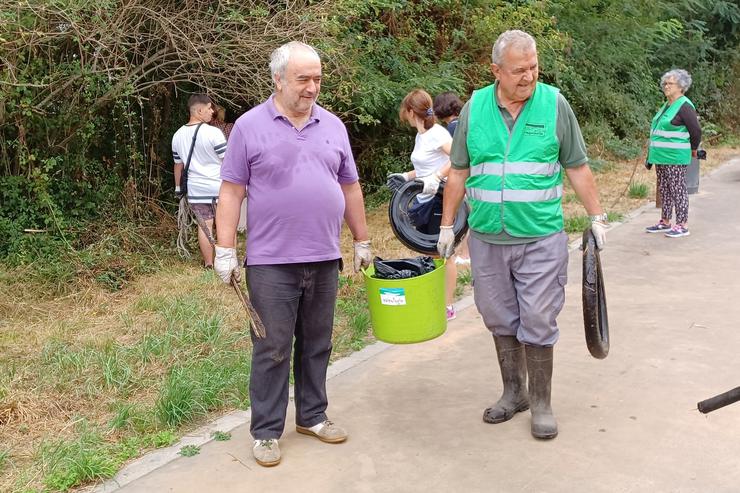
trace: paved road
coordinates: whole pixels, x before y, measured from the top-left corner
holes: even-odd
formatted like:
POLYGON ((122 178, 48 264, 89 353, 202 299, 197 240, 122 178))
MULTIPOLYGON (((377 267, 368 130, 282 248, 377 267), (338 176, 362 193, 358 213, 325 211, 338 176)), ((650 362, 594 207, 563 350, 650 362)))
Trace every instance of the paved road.
POLYGON ((560 318, 561 338, 556 348, 553 404, 561 434, 551 442, 536 441, 529 434, 529 413, 522 413, 507 423, 492 426, 481 421, 482 410, 496 399, 501 389, 493 343, 474 307, 462 311, 443 337, 423 344, 391 347, 329 380, 330 417, 350 429, 350 439, 343 445, 328 445, 299 434, 290 425, 281 441, 283 464, 267 470, 253 463, 248 425, 236 428, 231 441, 207 443, 197 457, 177 459, 122 488, 120 492, 437 492, 711 492, 740 492, 740 403, 703 416, 696 409, 697 401, 740 385, 740 200, 740 159, 736 159, 702 182, 702 192, 691 197, 690 238, 674 239, 643 233, 643 227, 656 221, 657 212, 650 209, 610 232, 603 257, 610 313, 611 351, 606 360, 594 360, 586 351, 581 318, 579 252, 572 252, 566 306, 560 318))

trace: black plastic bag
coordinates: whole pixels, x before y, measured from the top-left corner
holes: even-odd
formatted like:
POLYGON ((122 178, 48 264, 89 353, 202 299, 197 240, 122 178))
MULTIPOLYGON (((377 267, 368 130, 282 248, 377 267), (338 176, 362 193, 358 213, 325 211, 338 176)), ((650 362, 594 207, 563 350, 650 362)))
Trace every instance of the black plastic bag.
POLYGON ((436 268, 434 261, 430 256, 420 256, 414 258, 404 259, 384 260, 378 256, 374 258, 373 263, 375 272, 373 277, 381 279, 403 279, 415 277, 431 272, 436 268))

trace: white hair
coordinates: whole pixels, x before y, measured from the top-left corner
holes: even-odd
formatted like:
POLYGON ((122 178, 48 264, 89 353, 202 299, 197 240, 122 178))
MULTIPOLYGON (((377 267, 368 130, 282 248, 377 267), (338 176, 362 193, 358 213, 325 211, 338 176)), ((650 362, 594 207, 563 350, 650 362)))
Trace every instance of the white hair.
POLYGON ((313 54, 320 62, 320 56, 312 46, 298 41, 291 41, 279 47, 272 52, 269 65, 272 78, 277 74, 281 79, 285 76, 285 71, 291 56, 295 50, 301 50, 313 54))
POLYGON ((502 64, 505 51, 514 48, 522 50, 532 49, 536 50, 536 43, 534 38, 529 34, 520 30, 509 30, 502 33, 497 39, 492 48, 492 62, 495 64, 500 66, 502 64))
POLYGON ((661 78, 660 85, 662 89, 666 82, 670 79, 674 79, 677 86, 678 86, 682 93, 684 93, 689 89, 692 84, 692 77, 686 70, 682 69, 674 69, 665 73, 661 78))

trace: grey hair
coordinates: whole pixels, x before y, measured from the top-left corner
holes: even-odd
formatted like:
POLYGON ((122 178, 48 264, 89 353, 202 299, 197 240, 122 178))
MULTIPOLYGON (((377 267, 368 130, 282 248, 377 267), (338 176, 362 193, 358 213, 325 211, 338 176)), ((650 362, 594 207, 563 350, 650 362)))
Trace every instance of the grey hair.
POLYGON ((502 33, 497 39, 492 48, 492 62, 497 65, 501 65, 503 60, 504 52, 511 48, 517 48, 521 50, 525 50, 531 48, 536 50, 536 40, 529 34, 520 30, 509 30, 502 33))
POLYGON ((692 84, 692 77, 686 70, 682 69, 672 69, 664 74, 661 78, 660 85, 662 89, 669 78, 670 79, 674 79, 681 92, 684 93, 689 89, 692 84))
POLYGON ((281 79, 285 76, 285 71, 291 56, 295 50, 303 50, 313 54, 320 61, 320 56, 312 46, 298 41, 292 41, 282 45, 272 52, 269 65, 272 78, 277 73, 281 79))

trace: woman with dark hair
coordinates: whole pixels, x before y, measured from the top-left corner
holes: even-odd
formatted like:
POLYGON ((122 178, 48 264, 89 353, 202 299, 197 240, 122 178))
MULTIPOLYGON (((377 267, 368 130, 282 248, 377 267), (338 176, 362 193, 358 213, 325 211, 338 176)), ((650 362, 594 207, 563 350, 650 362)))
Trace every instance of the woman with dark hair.
MULTIPOLYGON (((452 137, 441 125, 437 124, 431 96, 423 90, 415 89, 405 96, 399 108, 399 119, 417 130, 414 148, 411 154, 411 159, 414 169, 404 173, 396 173, 390 176, 401 177, 405 181, 420 179, 424 184, 423 192, 415 197, 415 203, 409 208, 409 214, 418 230, 423 231, 427 228, 427 223, 436 207, 441 215, 441 197, 436 195, 440 182, 446 178, 451 166, 449 157, 452 141, 452 137)), ((456 316, 453 301, 457 278, 457 270, 454 259, 446 263, 446 293, 447 319, 452 321, 456 316)))
POLYGON ((435 97, 434 100, 433 109, 436 117, 445 123, 448 131, 453 137, 458 121, 459 115, 462 109, 463 104, 459 97, 454 92, 443 92, 435 97))
MULTIPOLYGON (((441 93, 435 97, 433 107, 435 116, 446 124, 447 130, 453 137, 458 123, 459 116, 463 106, 461 99, 453 92, 447 92, 441 93)), ((470 260, 468 246, 468 240, 470 233, 468 232, 460 243, 458 251, 456 252, 455 263, 465 266, 470 266, 470 260)))

